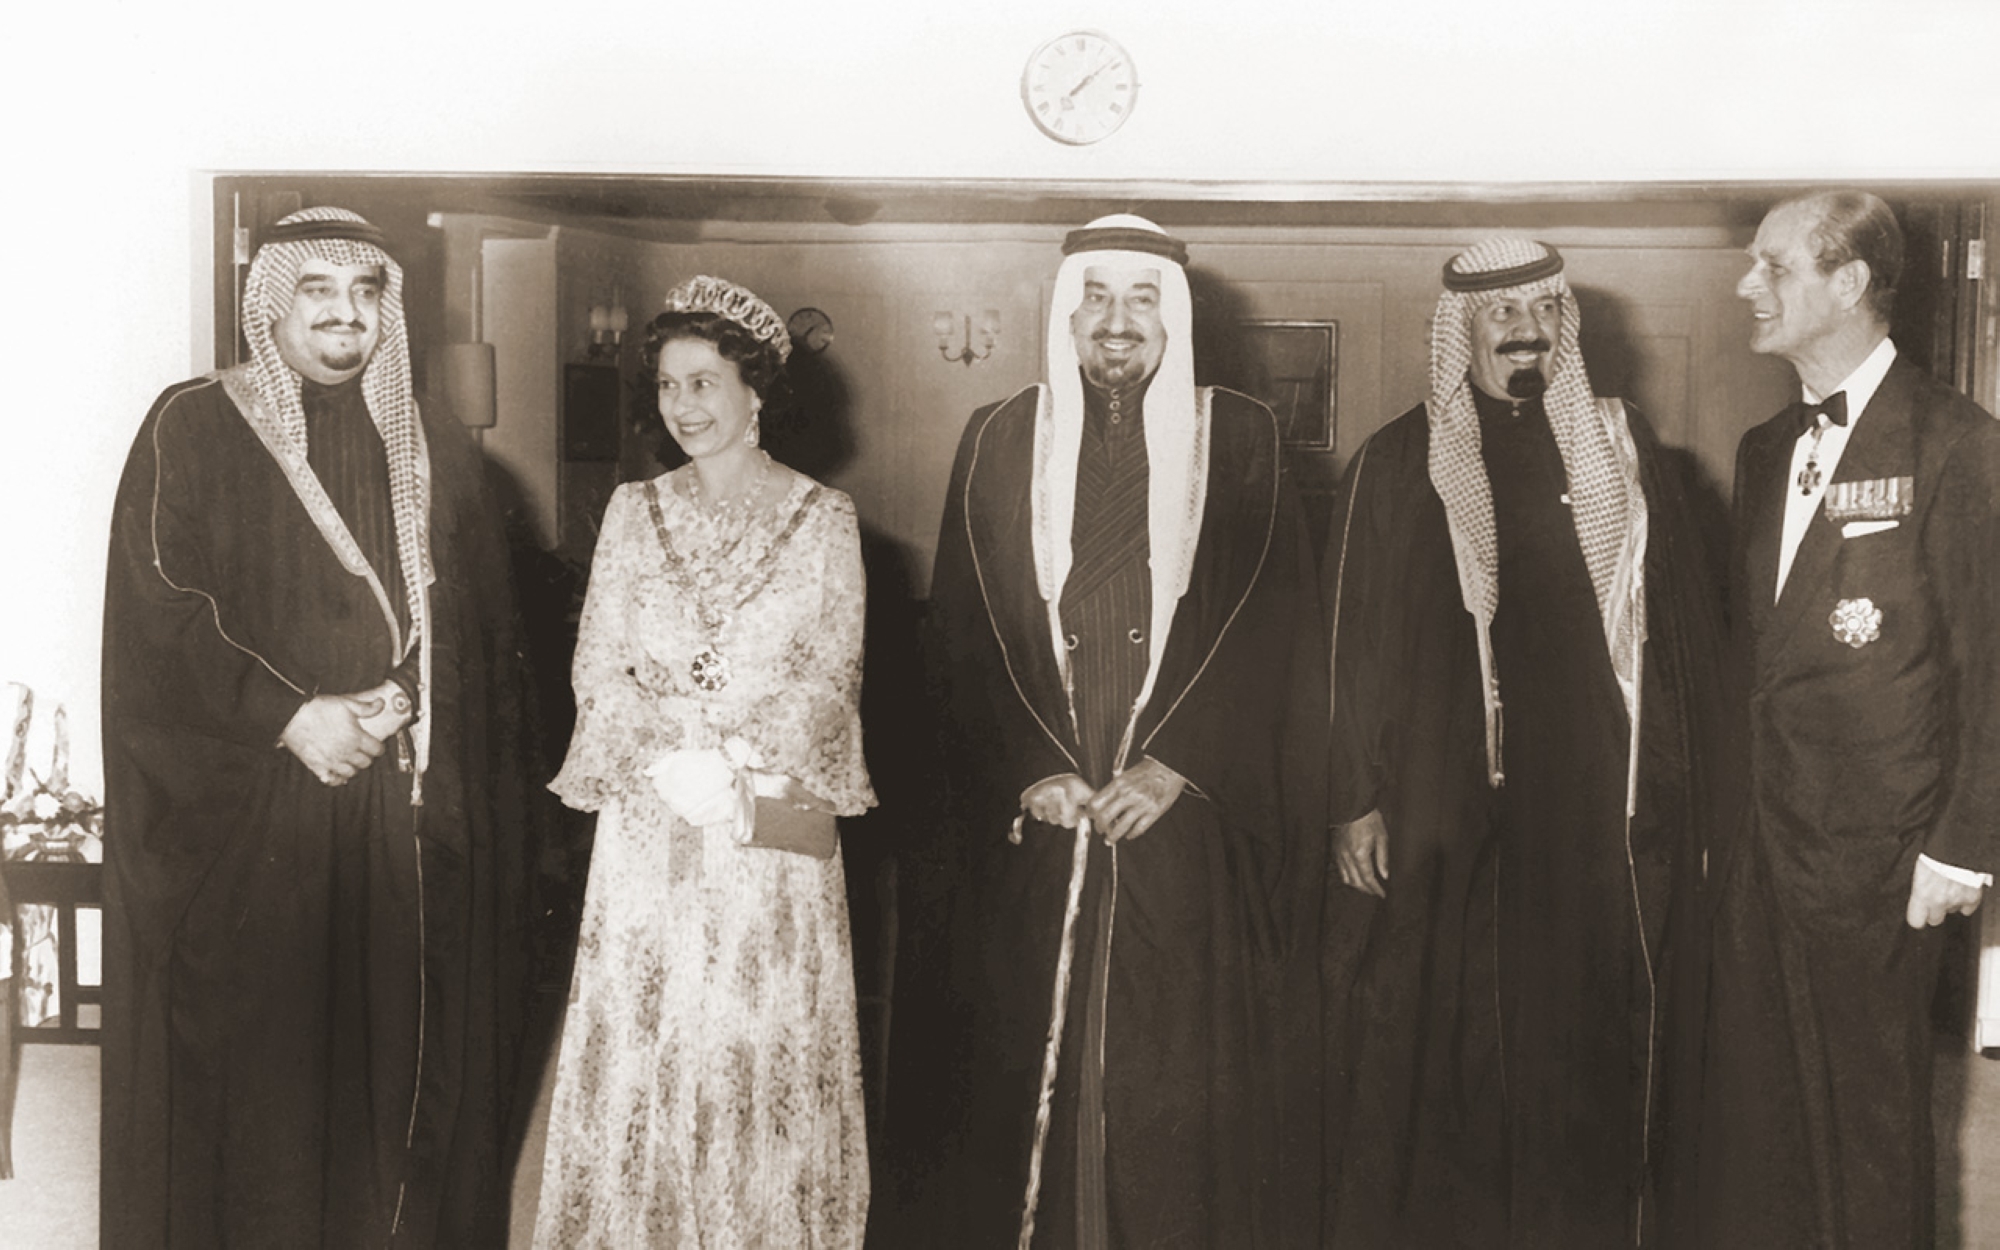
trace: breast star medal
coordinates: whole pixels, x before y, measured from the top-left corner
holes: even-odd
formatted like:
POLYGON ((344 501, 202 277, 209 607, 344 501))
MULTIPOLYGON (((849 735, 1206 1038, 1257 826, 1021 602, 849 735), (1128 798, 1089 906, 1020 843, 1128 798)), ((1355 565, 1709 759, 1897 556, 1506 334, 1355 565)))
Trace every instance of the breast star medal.
POLYGON ((1857 649, 1879 638, 1883 613, 1867 598, 1840 600, 1828 618, 1837 641, 1857 649))
POLYGON ((697 686, 704 691, 713 692, 722 690, 730 683, 731 671, 729 660, 711 644, 704 647, 693 659, 690 666, 690 676, 697 686))

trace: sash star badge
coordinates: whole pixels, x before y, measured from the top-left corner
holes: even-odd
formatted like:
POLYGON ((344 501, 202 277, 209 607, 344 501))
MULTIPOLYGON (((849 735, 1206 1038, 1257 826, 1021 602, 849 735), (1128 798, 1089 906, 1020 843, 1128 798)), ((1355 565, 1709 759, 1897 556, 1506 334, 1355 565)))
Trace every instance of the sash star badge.
POLYGON ((1828 618, 1836 640, 1857 649, 1879 638, 1883 613, 1867 598, 1840 600, 1828 618))

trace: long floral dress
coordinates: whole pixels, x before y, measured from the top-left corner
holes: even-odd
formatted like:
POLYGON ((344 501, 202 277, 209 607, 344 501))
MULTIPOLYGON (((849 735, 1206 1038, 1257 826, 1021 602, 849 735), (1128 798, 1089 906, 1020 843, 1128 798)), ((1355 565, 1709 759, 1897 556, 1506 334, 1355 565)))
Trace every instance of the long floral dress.
POLYGON ((569 806, 600 813, 553 1101, 534 1244, 539 1247, 859 1247, 869 1191, 851 950, 841 861, 739 845, 718 825, 706 831, 675 818, 644 772, 664 751, 745 738, 762 756, 761 768, 791 775, 846 816, 875 803, 864 765, 858 707, 865 588, 855 512, 847 495, 796 476, 780 505, 747 521, 717 522, 673 489, 671 476, 620 487, 609 505, 593 564, 574 667, 579 722, 554 790, 569 806), (705 650, 726 657, 728 681, 714 690, 714 669, 694 662, 705 650))

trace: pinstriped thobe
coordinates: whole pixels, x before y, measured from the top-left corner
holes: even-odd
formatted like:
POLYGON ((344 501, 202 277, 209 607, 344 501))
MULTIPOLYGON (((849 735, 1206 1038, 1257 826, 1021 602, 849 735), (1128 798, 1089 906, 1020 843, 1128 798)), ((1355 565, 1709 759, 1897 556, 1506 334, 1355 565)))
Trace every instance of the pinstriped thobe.
POLYGON ((1205 507, 1187 590, 1176 605, 1150 696, 1132 717, 1152 652, 1145 443, 1129 397, 1087 393, 1068 574, 1059 605, 1069 672, 1065 683, 1036 581, 1031 523, 1039 388, 1028 389, 969 423, 949 487, 927 626, 926 664, 939 717, 941 812, 910 859, 889 1081, 891 1161, 876 1199, 888 1245, 1014 1246, 1018 1233, 1073 843, 1072 831, 1027 820, 1017 843, 1007 837, 1025 787, 1066 772, 1103 784, 1129 731, 1128 760, 1150 757, 1187 779, 1188 787, 1143 836, 1091 849, 1035 1226, 1036 1247, 1309 1245, 1317 1221, 1317 1179, 1317 972, 1284 984, 1300 926, 1316 931, 1323 863, 1324 657, 1309 558, 1270 411, 1240 394, 1210 392, 1205 507), (1297 1238, 1280 1231, 1287 1217, 1303 1218, 1297 1238), (1292 1145, 1312 1160, 1293 1173, 1292 1145))
MULTIPOLYGON (((1149 478, 1142 409, 1145 384, 1121 391, 1104 391, 1085 381, 1085 422, 1079 455, 1070 572, 1063 587, 1060 605, 1084 777, 1095 788, 1107 784, 1119 769, 1118 749, 1148 667, 1147 631, 1152 599, 1149 566, 1149 478)), ((1080 1250, 1105 1246, 1109 1239, 1103 1156, 1104 1091, 1103 1072, 1104 1001, 1110 962, 1112 854, 1100 840, 1093 845, 1078 933, 1082 936, 1077 967, 1089 989, 1083 1007, 1081 1039, 1069 1052, 1080 1071, 1075 1114, 1076 1244, 1080 1250)))

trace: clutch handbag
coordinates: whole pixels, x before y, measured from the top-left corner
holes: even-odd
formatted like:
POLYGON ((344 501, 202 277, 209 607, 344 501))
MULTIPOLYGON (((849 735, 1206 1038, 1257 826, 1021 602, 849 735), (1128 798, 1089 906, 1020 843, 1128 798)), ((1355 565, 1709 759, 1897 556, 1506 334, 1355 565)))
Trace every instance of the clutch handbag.
POLYGON ((754 804, 754 821, 750 836, 742 845, 797 853, 821 860, 831 859, 837 844, 836 816, 829 812, 799 809, 783 799, 756 797, 754 804))

